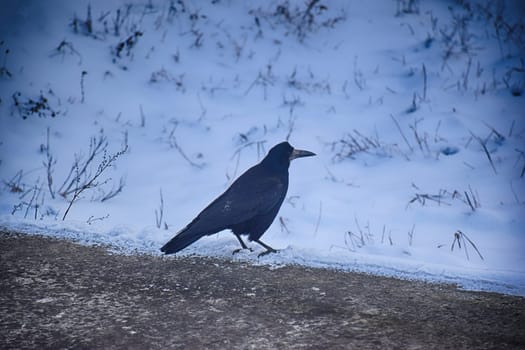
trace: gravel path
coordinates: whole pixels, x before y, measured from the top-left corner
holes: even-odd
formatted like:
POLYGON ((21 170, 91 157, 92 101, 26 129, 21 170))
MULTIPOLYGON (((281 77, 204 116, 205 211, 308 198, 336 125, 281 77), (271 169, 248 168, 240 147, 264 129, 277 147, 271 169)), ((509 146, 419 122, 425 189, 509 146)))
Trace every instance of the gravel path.
POLYGON ((165 349, 169 348, 248 349, 330 348, 377 349, 525 349, 525 298, 497 294, 460 291, 452 286, 400 280, 363 274, 291 266, 275 269, 219 259, 158 257, 143 255, 128 256, 109 253, 104 247, 89 247, 62 240, 3 232, 0 236, 0 349, 46 348, 125 349, 165 349))

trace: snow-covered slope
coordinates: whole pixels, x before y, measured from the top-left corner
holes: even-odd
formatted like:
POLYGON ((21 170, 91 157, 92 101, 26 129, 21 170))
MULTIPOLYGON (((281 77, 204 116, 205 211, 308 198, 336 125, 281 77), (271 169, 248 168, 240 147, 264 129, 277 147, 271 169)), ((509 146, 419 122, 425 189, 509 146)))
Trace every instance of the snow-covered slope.
MULTIPOLYGON (((71 237, 91 244, 108 243, 127 251, 139 250, 159 254, 158 248, 228 186, 234 178, 262 158, 269 147, 287 138, 294 146, 316 152, 318 157, 298 160, 291 165, 289 194, 278 216, 262 240, 283 251, 257 260, 257 253, 241 253, 233 258, 272 264, 296 263, 458 283, 467 288, 525 295, 525 188, 524 184, 525 154, 525 52, 524 5, 519 1, 273 1, 33 1, 26 0, 0 3, 0 191, 0 225, 33 233, 71 237)), ((228 231, 198 241, 183 252, 228 257, 239 243, 228 231)))

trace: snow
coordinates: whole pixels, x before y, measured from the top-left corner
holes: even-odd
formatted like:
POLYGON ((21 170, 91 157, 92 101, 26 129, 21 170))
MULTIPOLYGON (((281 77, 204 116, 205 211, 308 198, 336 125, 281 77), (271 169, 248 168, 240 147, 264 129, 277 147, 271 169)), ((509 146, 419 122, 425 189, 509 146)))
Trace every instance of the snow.
MULTIPOLYGON (((525 295, 525 191, 523 171, 525 160, 524 45, 523 25, 525 9, 521 1, 504 1, 501 10, 485 1, 472 1, 468 7, 454 2, 422 0, 409 7, 407 1, 320 1, 313 10, 314 24, 306 28, 304 11, 289 22, 275 13, 280 5, 293 15, 306 9, 305 1, 188 2, 152 1, 21 1, 0 3, 0 180, 0 227, 77 240, 86 244, 107 244, 117 251, 153 254, 247 168, 258 162, 272 146, 288 137, 293 146, 317 153, 318 157, 295 160, 291 165, 289 194, 263 241, 281 252, 257 258, 262 248, 252 243, 253 251, 230 255, 239 243, 229 231, 204 238, 180 253, 230 258, 278 267, 290 264, 358 271, 404 278, 456 283, 462 288, 525 295), (57 194, 76 158, 89 153, 90 139, 100 137, 102 131, 108 143, 106 157, 126 149, 97 180, 99 186, 83 191, 62 220, 73 194, 63 197, 57 194), (52 186, 57 198, 51 198, 45 167, 48 129, 50 154, 53 158, 52 186), (494 30, 498 12, 510 26, 521 23, 512 33, 494 30), (104 202, 99 200, 118 186, 121 177, 125 183, 122 192, 104 202), (162 190, 163 216, 160 228, 155 224, 162 190), (118 45, 131 37, 132 47, 117 55, 118 45), (89 3, 91 9, 92 34, 84 28, 89 3), (40 106, 23 104, 42 96, 48 100, 40 106), (116 36, 113 23, 123 18, 116 36), (77 31, 70 25, 77 19, 77 31)), ((101 151, 87 169, 93 175, 105 156, 101 151)))

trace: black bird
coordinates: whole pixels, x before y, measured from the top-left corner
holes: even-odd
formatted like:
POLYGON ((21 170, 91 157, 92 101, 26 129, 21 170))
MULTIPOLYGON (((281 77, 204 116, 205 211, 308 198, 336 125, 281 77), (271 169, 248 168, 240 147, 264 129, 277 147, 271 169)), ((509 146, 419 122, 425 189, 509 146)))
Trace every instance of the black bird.
POLYGON ((308 151, 295 149, 287 142, 282 142, 273 147, 261 162, 249 169, 233 182, 227 190, 199 213, 197 217, 181 230, 169 241, 160 250, 166 254, 171 254, 180 251, 204 236, 213 234, 229 228, 237 238, 243 249, 248 249, 240 235, 248 235, 248 239, 258 243, 267 250, 258 256, 277 251, 261 241, 260 238, 269 227, 275 218, 287 193, 289 177, 288 170, 291 160, 301 157, 313 156, 316 154, 308 151))

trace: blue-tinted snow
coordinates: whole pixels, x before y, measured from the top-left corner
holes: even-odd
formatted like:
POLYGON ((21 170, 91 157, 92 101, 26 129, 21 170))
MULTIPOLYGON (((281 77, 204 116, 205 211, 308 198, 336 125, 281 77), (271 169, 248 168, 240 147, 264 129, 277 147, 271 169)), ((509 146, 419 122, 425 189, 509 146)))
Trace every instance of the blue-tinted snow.
MULTIPOLYGON (((492 22, 474 2, 470 10, 444 1, 419 1, 419 7, 398 12, 397 2, 332 1, 315 11, 316 24, 338 19, 332 27, 316 26, 302 38, 293 26, 274 13, 281 1, 219 2, 187 2, 185 9, 166 1, 21 1, 0 3, 0 180, 0 226, 28 232, 70 238, 89 244, 108 244, 120 251, 158 254, 158 248, 228 186, 232 179, 259 160, 270 147, 288 137, 293 145, 316 152, 318 157, 297 160, 291 165, 289 194, 279 214, 286 228, 277 219, 262 239, 282 252, 257 260, 257 252, 233 257, 274 266, 293 263, 455 283, 467 288, 525 295, 524 176, 525 99, 514 92, 525 84, 520 60, 525 58, 521 36, 499 41, 492 22), (72 207, 65 221, 61 219, 69 203, 59 196, 51 199, 44 165, 47 129, 54 163, 53 186, 58 191, 76 156, 88 154, 90 138, 102 134, 107 138, 109 156, 128 144, 128 150, 100 180, 112 179, 98 190, 86 191, 72 207), (466 42, 456 35, 445 41, 445 33, 453 34, 454 16, 466 18, 466 42), (125 183, 122 193, 105 202, 98 200, 123 178, 125 183), (450 251, 458 229, 474 242, 484 260, 466 240, 450 251), (163 190, 165 230, 154 225, 163 190), (40 189, 36 221, 34 205, 27 210, 35 185, 40 189), (90 3, 93 33, 86 35, 84 26, 90 3), (117 56, 115 50, 130 37, 137 42, 117 56), (118 9, 123 19, 118 36, 113 33, 118 9), (30 109, 41 102, 42 116, 30 109), (14 180, 24 192, 12 192, 14 180), (77 34, 70 24, 77 18, 77 34)), ((229 232, 203 239, 182 253, 230 257, 238 242, 229 232)), ((524 8, 520 1, 504 1, 503 15, 508 24, 523 20, 524 8)), ((290 1, 291 11, 305 3, 290 1)), ((96 171, 101 154, 90 171, 96 171)))

